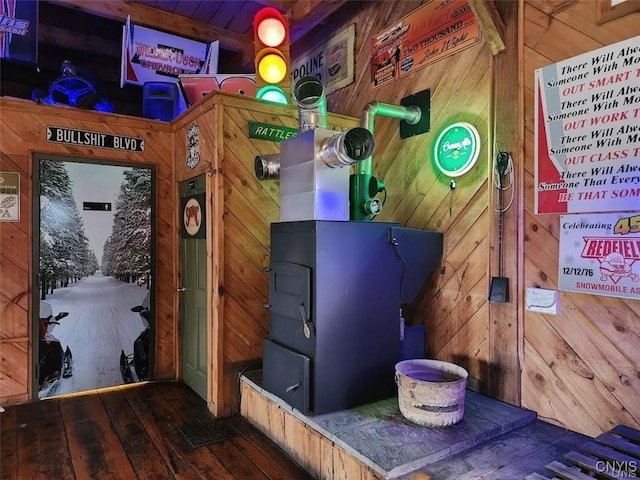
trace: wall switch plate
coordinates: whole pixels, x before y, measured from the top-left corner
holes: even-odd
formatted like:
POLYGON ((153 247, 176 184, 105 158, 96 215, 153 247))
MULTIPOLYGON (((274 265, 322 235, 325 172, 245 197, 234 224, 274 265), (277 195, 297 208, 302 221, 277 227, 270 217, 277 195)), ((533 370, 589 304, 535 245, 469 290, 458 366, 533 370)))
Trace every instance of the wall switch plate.
POLYGON ((526 291, 526 310, 541 313, 557 315, 558 311, 558 293, 556 290, 552 290, 530 287, 528 287, 526 291))

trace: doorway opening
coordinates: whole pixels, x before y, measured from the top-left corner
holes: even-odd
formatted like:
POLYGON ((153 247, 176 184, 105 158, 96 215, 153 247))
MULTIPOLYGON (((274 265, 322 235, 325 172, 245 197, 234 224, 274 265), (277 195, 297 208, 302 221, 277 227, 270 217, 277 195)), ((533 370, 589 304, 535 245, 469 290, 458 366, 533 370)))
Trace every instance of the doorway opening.
POLYGON ((154 231, 155 171, 152 165, 126 165, 102 160, 98 163, 85 159, 52 155, 34 154, 33 197, 33 321, 34 349, 34 391, 39 399, 148 380, 153 377, 153 349, 155 333, 153 317, 154 293, 154 231))

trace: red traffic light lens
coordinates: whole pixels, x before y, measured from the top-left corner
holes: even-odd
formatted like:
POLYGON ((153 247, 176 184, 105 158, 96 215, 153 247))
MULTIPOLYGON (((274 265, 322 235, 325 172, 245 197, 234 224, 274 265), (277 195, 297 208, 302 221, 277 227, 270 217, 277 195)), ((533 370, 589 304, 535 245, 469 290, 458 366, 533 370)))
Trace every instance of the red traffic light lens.
POLYGON ((287 26, 285 20, 277 9, 270 7, 266 7, 257 12, 254 18, 254 24, 255 36, 265 45, 269 47, 276 47, 282 44, 285 40, 287 36, 287 26))

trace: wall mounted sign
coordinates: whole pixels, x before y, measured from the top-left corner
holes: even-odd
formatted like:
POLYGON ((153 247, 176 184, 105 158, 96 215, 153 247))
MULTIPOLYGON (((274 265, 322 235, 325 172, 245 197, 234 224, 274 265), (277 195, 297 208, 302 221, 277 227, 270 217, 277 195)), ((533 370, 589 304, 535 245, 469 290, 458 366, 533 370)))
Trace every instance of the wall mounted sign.
POLYGON ((179 79, 185 93, 187 104, 191 106, 203 98, 205 95, 214 90, 219 90, 227 92, 255 97, 257 90, 256 85, 255 74, 187 74, 180 75, 179 79))
POLYGON ((31 0, 10 0, 0 2, 0 57, 33 64, 37 64, 38 56, 38 3, 31 0))
POLYGON ((199 136, 199 126, 194 123, 187 131, 186 135, 187 143, 187 157, 186 164, 187 168, 192 169, 196 167, 199 163, 200 159, 199 136))
POLYGON ((181 230, 183 238, 206 238, 206 220, 205 197, 204 192, 193 196, 181 198, 182 216, 183 220, 181 230))
POLYGON ((77 145, 89 147, 110 149, 134 152, 140 153, 144 151, 144 139, 137 137, 131 137, 119 135, 52 126, 46 126, 46 140, 50 143, 59 143, 73 145, 77 145))
POLYGON ((331 37, 325 44, 296 58, 291 65, 292 85, 304 76, 315 76, 322 82, 326 95, 334 92, 351 84, 355 81, 355 23, 331 37))
POLYGON ((253 121, 249 121, 249 137, 279 142, 295 136, 298 134, 298 129, 279 125, 274 125, 253 121))
POLYGON ((373 89, 412 73, 448 56, 455 54, 479 42, 481 38, 480 26, 466 0, 449 0, 445 1, 430 1, 371 39, 371 79, 373 89))
MULTIPOLYGON (((218 73, 219 41, 204 43, 187 38, 151 29, 140 25, 132 24, 129 16, 123 28, 123 37, 121 67, 121 88, 126 83, 141 85, 148 81, 178 83, 180 74, 201 74, 218 73)), ((186 102, 183 96, 179 95, 179 111, 184 111, 186 107, 186 102)))
POLYGON ((19 173, 5 172, 0 172, 0 221, 5 222, 16 222, 20 220, 20 177, 19 173))
POLYGON ((448 126, 439 134, 434 145, 434 160, 436 168, 442 173, 449 177, 458 177, 468 172, 475 164, 479 158, 480 148, 480 138, 477 129, 471 124, 464 122, 458 122, 448 126))
POLYGON ((640 300, 640 211, 624 214, 617 213, 582 215, 560 215, 560 228, 558 286, 560 290, 640 300))
POLYGON ((640 35, 560 62, 535 71, 535 175, 534 192, 536 213, 568 213, 637 210, 640 202, 640 35))

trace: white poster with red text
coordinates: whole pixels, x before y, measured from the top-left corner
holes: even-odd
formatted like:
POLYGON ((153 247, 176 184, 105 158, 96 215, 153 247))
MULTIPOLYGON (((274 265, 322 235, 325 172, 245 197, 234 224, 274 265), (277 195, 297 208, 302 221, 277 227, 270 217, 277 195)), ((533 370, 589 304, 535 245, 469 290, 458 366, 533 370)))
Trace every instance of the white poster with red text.
POLYGON ((536 70, 535 75, 535 133, 534 144, 535 180, 534 189, 536 214, 627 211, 640 209, 640 35, 536 70))
POLYGON ((559 290, 640 300, 640 211, 625 214, 617 213, 582 215, 560 215, 560 227, 558 285, 559 290))

